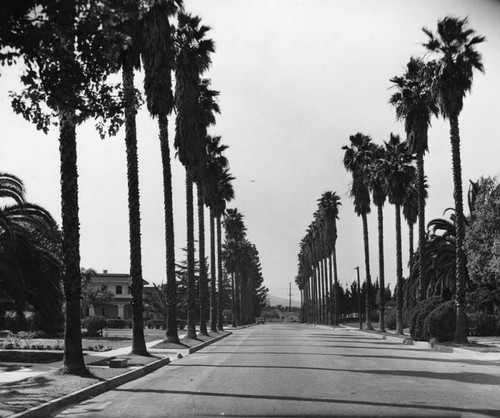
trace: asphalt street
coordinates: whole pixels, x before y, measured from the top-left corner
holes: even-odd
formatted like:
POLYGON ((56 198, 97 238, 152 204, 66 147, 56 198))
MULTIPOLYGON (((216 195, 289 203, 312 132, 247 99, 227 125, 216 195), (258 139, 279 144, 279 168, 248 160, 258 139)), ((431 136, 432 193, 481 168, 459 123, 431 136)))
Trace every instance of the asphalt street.
POLYGON ((61 412, 57 417, 172 417, 217 416, 243 417, 330 416, 500 416, 500 360, 483 360, 473 354, 442 353, 385 340, 377 335, 366 334, 353 329, 320 327, 283 323, 261 325, 235 331, 233 335, 182 359, 176 360, 155 372, 61 412))

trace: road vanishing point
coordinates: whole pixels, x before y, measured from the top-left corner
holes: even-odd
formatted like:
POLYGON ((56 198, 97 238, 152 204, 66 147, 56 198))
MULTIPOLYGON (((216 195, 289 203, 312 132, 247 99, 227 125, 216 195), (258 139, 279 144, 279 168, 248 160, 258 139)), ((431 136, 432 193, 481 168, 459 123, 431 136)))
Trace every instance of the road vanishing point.
POLYGON ((354 329, 279 323, 268 324, 235 330, 231 336, 184 358, 173 361, 159 370, 59 413, 57 417, 120 417, 189 417, 202 416, 249 417, 383 416, 475 416, 500 417, 500 360, 482 359, 474 353, 443 353, 424 348, 382 339, 380 335, 364 333, 354 329))

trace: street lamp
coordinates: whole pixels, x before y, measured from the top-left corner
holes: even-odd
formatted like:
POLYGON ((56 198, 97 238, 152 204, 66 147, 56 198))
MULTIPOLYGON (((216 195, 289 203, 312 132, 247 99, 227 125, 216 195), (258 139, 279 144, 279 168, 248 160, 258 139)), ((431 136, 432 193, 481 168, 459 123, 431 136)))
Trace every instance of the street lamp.
POLYGON ((361 306, 361 292, 360 281, 359 266, 358 266, 354 269, 357 270, 357 274, 358 292, 358 309, 359 325, 361 331, 362 329, 362 325, 361 306))

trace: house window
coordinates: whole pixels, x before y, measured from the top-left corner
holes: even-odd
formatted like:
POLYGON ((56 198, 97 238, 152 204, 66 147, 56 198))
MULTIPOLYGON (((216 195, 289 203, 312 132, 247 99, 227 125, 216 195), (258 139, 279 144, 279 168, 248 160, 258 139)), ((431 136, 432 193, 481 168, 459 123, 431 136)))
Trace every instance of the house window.
POLYGON ((122 287, 121 285, 117 285, 116 288, 116 294, 122 294, 122 287))

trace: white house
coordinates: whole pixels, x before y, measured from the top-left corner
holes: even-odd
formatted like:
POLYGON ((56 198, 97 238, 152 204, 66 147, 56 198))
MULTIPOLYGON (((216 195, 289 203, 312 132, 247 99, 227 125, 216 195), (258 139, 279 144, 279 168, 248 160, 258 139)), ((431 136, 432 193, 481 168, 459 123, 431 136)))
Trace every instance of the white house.
MULTIPOLYGON (((103 270, 103 273, 98 273, 91 276, 90 282, 94 285, 103 286, 113 294, 113 300, 102 307, 95 307, 91 306, 89 310, 89 315, 101 315, 108 319, 132 319, 132 311, 130 286, 131 278, 129 274, 120 274, 108 273, 107 270, 103 270)), ((144 285, 150 284, 147 281, 143 280, 144 285)))

